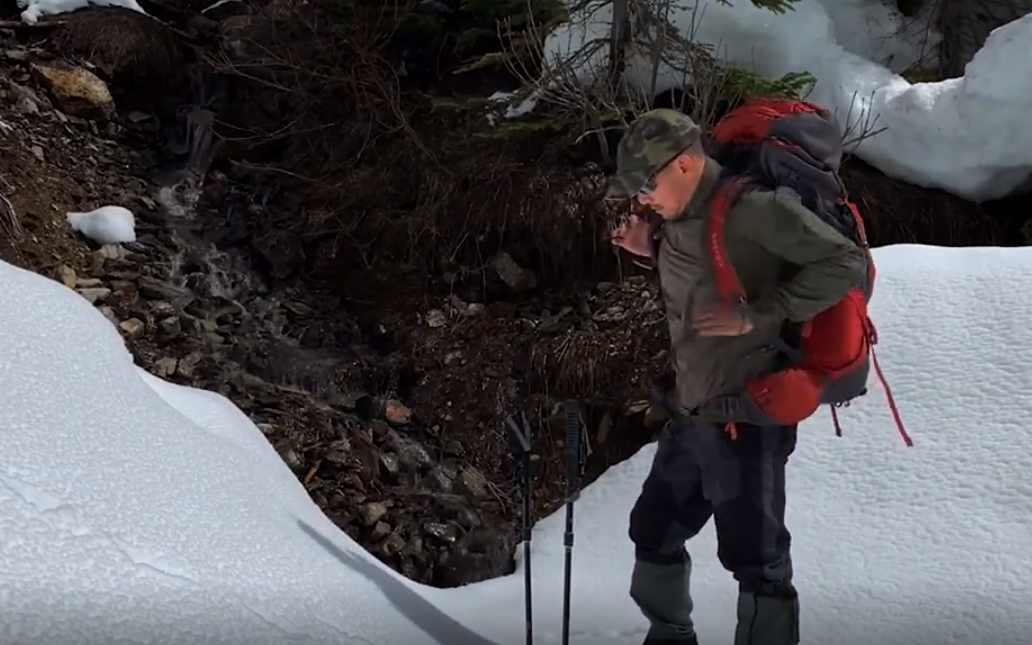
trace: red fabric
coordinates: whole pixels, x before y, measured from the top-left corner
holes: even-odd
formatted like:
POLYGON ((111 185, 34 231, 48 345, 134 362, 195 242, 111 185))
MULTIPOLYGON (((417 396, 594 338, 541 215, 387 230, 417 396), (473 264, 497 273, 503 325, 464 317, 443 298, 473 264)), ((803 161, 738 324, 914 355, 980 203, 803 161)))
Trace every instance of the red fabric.
POLYGON ((812 103, 783 99, 755 99, 732 111, 713 128, 712 136, 717 143, 758 141, 767 137, 772 122, 788 115, 800 113, 821 113, 823 109, 812 103))
POLYGON ((805 361, 804 366, 833 379, 843 376, 863 364, 867 356, 869 348, 869 328, 866 302, 862 291, 854 289, 836 304, 814 317, 807 325, 809 333, 804 334, 801 345, 805 361))
POLYGON ((714 276, 718 292, 721 298, 730 303, 738 301, 746 295, 736 272, 725 254, 723 239, 724 229, 727 214, 743 188, 743 184, 739 181, 733 179, 722 185, 718 190, 711 202, 709 228, 708 246, 714 271, 714 276))
POLYGON ((792 425, 803 421, 815 412, 820 404, 820 395, 824 379, 814 371, 801 368, 790 368, 756 379, 747 386, 748 393, 765 415, 779 425, 792 425))

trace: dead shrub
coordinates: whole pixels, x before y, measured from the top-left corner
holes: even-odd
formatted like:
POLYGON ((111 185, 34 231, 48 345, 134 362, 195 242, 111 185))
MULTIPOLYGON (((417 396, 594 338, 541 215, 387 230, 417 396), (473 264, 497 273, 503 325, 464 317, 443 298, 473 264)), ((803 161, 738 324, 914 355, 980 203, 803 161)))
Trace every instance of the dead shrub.
POLYGON ((437 112, 431 98, 408 87, 387 44, 396 19, 390 7, 355 7, 351 21, 329 20, 312 10, 285 13, 281 2, 252 17, 245 43, 239 37, 210 61, 216 71, 233 81, 234 96, 228 116, 217 126, 228 156, 251 172, 291 186, 302 198, 293 233, 314 253, 316 268, 332 274, 350 266, 369 268, 381 261, 404 262, 433 269, 456 266, 477 271, 501 246, 549 280, 568 280, 585 273, 596 255, 611 259, 597 212, 604 191, 602 174, 592 166, 571 167, 559 161, 564 149, 562 140, 528 137, 520 143, 477 137, 476 116, 437 112))

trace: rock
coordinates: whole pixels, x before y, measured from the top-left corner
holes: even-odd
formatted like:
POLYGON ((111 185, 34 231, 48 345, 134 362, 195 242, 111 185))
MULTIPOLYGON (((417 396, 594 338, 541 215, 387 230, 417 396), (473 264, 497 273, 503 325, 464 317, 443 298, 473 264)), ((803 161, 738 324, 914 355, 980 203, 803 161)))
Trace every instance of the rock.
POLYGON ((396 433, 392 433, 391 441, 391 445, 398 457, 400 464, 410 471, 420 471, 426 469, 432 465, 433 461, 429 453, 421 444, 411 439, 402 436, 396 433))
POLYGON ((156 300, 174 300, 179 298, 193 296, 189 290, 149 276, 140 276, 138 283, 139 293, 146 298, 156 300))
POLYGON ((447 473, 443 468, 435 468, 427 478, 427 486, 433 490, 447 493, 451 492, 454 485, 454 478, 447 473))
POLYGON ((495 270, 502 281, 511 289, 517 292, 526 292, 537 288, 537 279, 534 273, 518 265, 510 255, 504 252, 500 252, 491 260, 491 265, 495 270))
POLYGON ((33 89, 14 82, 9 82, 10 89, 17 99, 15 107, 20 114, 27 115, 39 114, 43 102, 33 89))
POLYGON ((483 531, 478 531, 468 539, 470 543, 469 551, 465 552, 455 549, 450 553, 448 558, 434 567, 434 585, 442 587, 454 587, 467 584, 471 581, 490 579, 506 575, 512 571, 512 552, 516 542, 504 535, 483 531))
POLYGON ((171 316, 160 319, 159 324, 159 329, 163 340, 171 340, 179 336, 182 331, 182 326, 180 317, 176 316, 171 316))
POLYGON ((457 539, 458 533, 455 526, 450 524, 438 522, 425 522, 422 527, 424 532, 432 536, 444 544, 453 544, 457 539))
POLYGON ((27 97, 21 97, 15 105, 16 111, 24 116, 39 114, 40 110, 38 103, 27 97))
POLYGON ((454 439, 450 439, 445 441, 442 447, 445 454, 451 456, 460 456, 466 451, 460 441, 454 439))
POLYGON ((92 304, 94 304, 108 297, 112 293, 111 289, 101 287, 99 288, 90 288, 76 289, 77 292, 92 304))
POLYGON ((118 244, 104 244, 96 252, 97 256, 107 260, 117 260, 122 259, 126 256, 127 252, 125 248, 118 244))
POLYGON ((390 399, 386 402, 385 409, 385 417, 391 423, 397 425, 408 425, 411 421, 411 411, 399 401, 395 399, 390 399))
POLYGON ((82 68, 38 62, 30 63, 30 68, 45 88, 49 91, 58 107, 64 112, 71 115, 91 119, 106 119, 113 115, 115 108, 113 98, 106 83, 90 71, 82 68))
POLYGON ((55 272, 56 277, 67 287, 74 288, 77 286, 77 276, 75 270, 66 265, 60 265, 55 272))
POLYGON ((194 352, 185 357, 181 358, 178 362, 176 373, 183 378, 192 378, 196 369, 197 364, 199 363, 202 357, 199 353, 194 352))
POLYGON ((156 360, 152 366, 152 370, 155 375, 161 378, 166 378, 172 375, 176 372, 178 361, 176 358, 170 357, 163 357, 156 360))
POLYGON ((157 317, 166 317, 177 314, 176 308, 170 303, 162 301, 153 302, 151 312, 157 317))
POLYGON ((42 147, 37 145, 30 146, 31 153, 40 161, 44 161, 46 160, 44 151, 42 147))
POLYGON ((119 323, 118 327, 130 337, 133 338, 139 337, 145 330, 146 326, 144 322, 137 318, 130 318, 119 323))
POLYGON ((290 444, 284 444, 277 448, 278 453, 286 464, 291 470, 298 471, 303 465, 300 457, 290 444))
POLYGON ((98 307, 98 311, 108 320, 117 327, 120 321, 117 315, 116 315, 111 307, 104 305, 98 307))
POLYGON ((131 300, 136 297, 138 291, 135 283, 130 281, 122 280, 115 280, 111 282, 111 286, 114 290, 114 294, 121 299, 126 300, 131 300))
POLYGON ((366 526, 373 526, 382 520, 388 513, 388 508, 381 502, 371 502, 360 507, 360 516, 362 523, 366 526))
POLYGON ((387 556, 392 556, 397 554, 406 546, 406 542, 401 536, 396 533, 390 533, 379 546, 380 550, 387 556))
POLYGON ((426 324, 431 328, 439 328, 444 327, 447 323, 447 317, 444 311, 440 309, 432 309, 426 312, 425 317, 426 324))
POLYGON ((400 463, 397 455, 390 453, 380 453, 380 462, 386 472, 393 477, 396 477, 400 471, 400 463))
POLYGON ((377 522, 370 532, 369 537, 370 541, 374 542, 378 542, 384 539, 391 531, 391 527, 386 523, 381 521, 382 522, 377 522))
POLYGON ((324 458, 327 462, 343 465, 349 465, 351 458, 350 444, 346 438, 342 440, 335 442, 329 446, 324 458))
POLYGON ((77 278, 75 286, 79 288, 97 288, 103 286, 103 281, 99 279, 95 278, 77 278))
POLYGON ((462 487, 472 496, 478 498, 486 497, 489 491, 489 483, 483 473, 473 466, 466 466, 459 472, 459 481, 462 487))

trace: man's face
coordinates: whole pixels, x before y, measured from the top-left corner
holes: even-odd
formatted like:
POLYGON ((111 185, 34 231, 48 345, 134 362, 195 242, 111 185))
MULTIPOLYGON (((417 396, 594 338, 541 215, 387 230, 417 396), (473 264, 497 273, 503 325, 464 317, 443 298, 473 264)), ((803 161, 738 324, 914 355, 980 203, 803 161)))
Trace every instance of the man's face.
POLYGON ((652 209, 664 219, 673 219, 682 213, 690 201, 698 185, 705 159, 693 155, 681 154, 654 174, 635 196, 639 203, 652 209))

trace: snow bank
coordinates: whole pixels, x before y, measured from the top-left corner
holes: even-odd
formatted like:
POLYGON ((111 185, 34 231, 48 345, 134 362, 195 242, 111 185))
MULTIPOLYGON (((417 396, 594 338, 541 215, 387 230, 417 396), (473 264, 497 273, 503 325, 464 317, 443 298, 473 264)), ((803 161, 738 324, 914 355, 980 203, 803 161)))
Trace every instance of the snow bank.
MULTIPOLYGON (((405 581, 367 554, 326 519, 256 427, 231 403, 217 394, 172 385, 136 369, 115 328, 80 296, 56 282, 0 262, 0 392, 0 607, 0 641, 6 645, 138 643, 142 644, 471 645, 522 644, 522 573, 458 589, 433 590, 405 581)), ((872 314, 882 335, 878 353, 917 447, 902 446, 879 388, 841 414, 846 436, 836 439, 826 413, 801 426, 799 446, 789 469, 789 519, 802 604, 802 644, 883 642, 889 645, 1023 645, 1032 629, 1026 586, 1032 572, 1027 546, 1032 530, 1032 433, 1025 431, 1031 402, 1032 330, 1025 287, 1032 278, 1032 249, 943 249, 902 245, 874 251, 880 270, 872 314)), ((572 643, 576 645, 638 645, 646 625, 626 594, 633 554, 626 536, 626 518, 655 451, 651 445, 589 486, 576 506, 572 643)), ((735 583, 719 566, 712 525, 691 543, 698 626, 702 642, 728 642, 733 630, 735 583)), ((562 511, 540 522, 533 537, 536 643, 559 643, 564 519, 562 511)))
MULTIPOLYGON (((806 70, 818 80, 810 99, 835 110, 846 129, 857 131, 856 123, 870 123, 888 130, 861 143, 856 151, 858 156, 889 175, 922 186, 942 189, 972 200, 985 200, 1005 196, 1023 185, 1032 173, 1032 129, 1027 126, 1028 113, 1032 113, 1032 85, 1027 82, 1028 69, 1032 69, 1032 14, 996 30, 967 68, 965 78, 933 83, 912 84, 895 74, 910 64, 916 51, 904 42, 892 57, 892 69, 850 52, 837 43, 835 34, 855 30, 852 48, 868 57, 877 50, 877 40, 860 39, 858 3, 844 4, 834 11, 835 22, 818 0, 799 0, 794 11, 778 15, 743 1, 730 6, 708 1, 672 8, 670 21, 698 42, 712 45, 725 60, 771 78, 806 70)), ((564 60, 587 43, 608 33, 612 5, 592 5, 550 34, 545 43, 546 60, 564 60)), ((651 64, 639 56, 628 62, 627 80, 646 91, 651 83, 651 64)), ((664 64, 658 72, 657 92, 683 84, 682 75, 664 64)), ((597 70, 607 53, 601 51, 582 69, 597 70)))
POLYGON ((136 0, 17 0, 17 6, 23 10, 20 15, 23 22, 30 24, 36 24, 41 17, 48 15, 52 16, 75 11, 91 6, 111 6, 124 8, 146 14, 136 0))
POLYGON ((8 645, 51 643, 98 645, 102 643, 321 644, 377 644, 484 643, 431 605, 409 584, 363 551, 323 515, 260 432, 236 407, 219 395, 168 384, 137 369, 115 328, 75 292, 40 276, 0 263, 0 325, 4 330, 0 359, 0 427, 3 433, 0 472, 0 641, 8 645))

